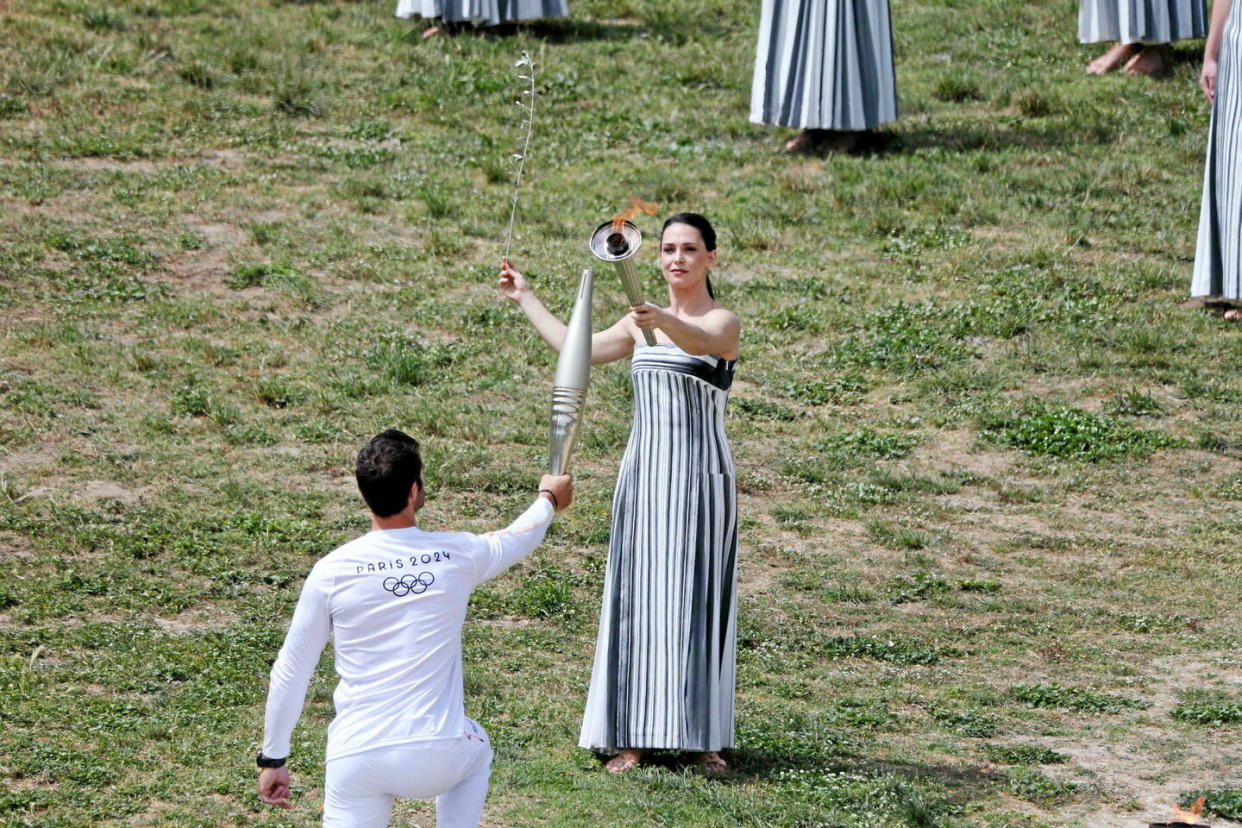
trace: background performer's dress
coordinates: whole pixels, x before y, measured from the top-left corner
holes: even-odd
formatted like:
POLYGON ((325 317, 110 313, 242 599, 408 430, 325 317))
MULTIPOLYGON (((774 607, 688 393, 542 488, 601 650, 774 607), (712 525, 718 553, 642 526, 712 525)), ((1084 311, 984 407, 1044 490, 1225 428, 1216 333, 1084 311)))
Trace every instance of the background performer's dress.
POLYGON ((865 131, 897 118, 896 87, 888 0, 762 0, 759 36, 752 86, 750 120, 755 123, 839 131, 865 131))
POLYGON ((1205 0, 1079 0, 1079 42, 1084 43, 1109 42, 1159 44, 1206 37, 1208 24, 1205 0))
POLYGON ((568 16, 567 0, 399 0, 395 16, 402 18, 420 17, 429 18, 440 18, 447 22, 465 22, 487 26, 519 21, 568 16))
POLYGON ((690 356, 674 345, 636 346, 631 366, 634 391, 634 418, 613 501, 613 523, 594 666, 579 745, 604 751, 637 748, 715 751, 733 745, 736 602, 737 518, 733 464, 724 429, 724 412, 735 363, 710 356, 690 356))
POLYGON ((1242 56, 1242 15, 1235 0, 1223 30, 1217 62, 1217 75, 1210 123, 1196 254, 1191 289, 1191 296, 1242 300, 1242 150, 1238 147, 1242 138, 1242 91, 1237 62, 1242 56))

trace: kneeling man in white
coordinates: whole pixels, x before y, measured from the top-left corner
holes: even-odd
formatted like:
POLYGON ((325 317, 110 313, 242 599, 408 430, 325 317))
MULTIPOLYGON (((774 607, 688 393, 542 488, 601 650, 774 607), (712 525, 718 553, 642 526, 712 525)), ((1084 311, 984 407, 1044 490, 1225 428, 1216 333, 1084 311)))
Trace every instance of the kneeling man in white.
POLYGON ((493 754, 485 730, 465 715, 461 639, 470 592, 532 552, 540 544, 555 512, 568 506, 573 495, 570 476, 543 476, 535 502, 506 529, 482 534, 422 531, 415 522, 425 499, 418 442, 398 430, 388 430, 374 437, 358 454, 356 472, 359 488, 372 513, 372 531, 330 552, 314 566, 305 582, 285 641, 271 672, 262 751, 258 755, 260 797, 269 804, 290 808, 288 759, 292 731, 300 715, 313 672, 331 633, 339 682, 334 693, 336 716, 328 728, 323 826, 386 827, 395 797, 436 798, 437 828, 474 828, 481 818, 493 754))

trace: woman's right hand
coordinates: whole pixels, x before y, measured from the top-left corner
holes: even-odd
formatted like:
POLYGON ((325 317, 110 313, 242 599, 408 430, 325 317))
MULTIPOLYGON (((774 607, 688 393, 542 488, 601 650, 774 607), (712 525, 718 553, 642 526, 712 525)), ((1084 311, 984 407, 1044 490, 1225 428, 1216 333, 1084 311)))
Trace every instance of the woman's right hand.
POLYGON ((531 289, 526 279, 513 265, 507 257, 502 257, 498 284, 502 295, 515 302, 519 302, 523 294, 530 293, 531 289))

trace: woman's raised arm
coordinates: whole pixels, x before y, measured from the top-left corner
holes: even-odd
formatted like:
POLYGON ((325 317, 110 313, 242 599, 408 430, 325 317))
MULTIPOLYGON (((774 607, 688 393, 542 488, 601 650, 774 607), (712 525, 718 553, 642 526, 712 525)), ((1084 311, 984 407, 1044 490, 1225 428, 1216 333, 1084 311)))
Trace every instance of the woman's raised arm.
MULTIPOLYGON (((507 258, 503 258, 500 272, 499 285, 502 294, 507 298, 516 302, 550 348, 559 353, 567 333, 567 325, 550 312, 534 294, 528 282, 507 258)), ((634 342, 627 316, 607 329, 593 334, 591 359, 592 365, 612 362, 628 356, 632 353, 634 342)))
POLYGON ((514 267, 508 258, 502 258, 498 284, 502 295, 518 304, 520 308, 552 350, 559 352, 566 334, 567 326, 551 313, 534 294, 529 284, 522 274, 514 267))

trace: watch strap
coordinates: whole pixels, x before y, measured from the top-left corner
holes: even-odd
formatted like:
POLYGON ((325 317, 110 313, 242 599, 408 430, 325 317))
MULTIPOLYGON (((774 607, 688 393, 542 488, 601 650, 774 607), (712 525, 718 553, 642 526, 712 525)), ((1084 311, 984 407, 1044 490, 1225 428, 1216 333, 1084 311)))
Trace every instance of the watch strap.
POLYGON ((288 757, 280 758, 273 758, 265 756, 260 750, 256 757, 256 763, 259 768, 279 768, 284 766, 288 757))

